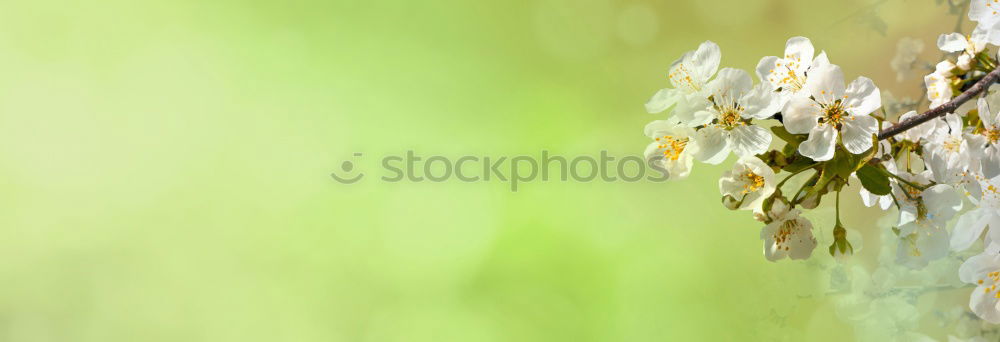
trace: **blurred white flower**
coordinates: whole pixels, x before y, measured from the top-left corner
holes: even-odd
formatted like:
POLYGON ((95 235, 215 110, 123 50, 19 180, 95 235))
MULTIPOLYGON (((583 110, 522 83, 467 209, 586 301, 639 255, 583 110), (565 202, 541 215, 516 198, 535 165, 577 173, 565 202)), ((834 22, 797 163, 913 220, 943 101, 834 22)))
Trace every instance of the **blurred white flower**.
POLYGON ((829 64, 812 70, 804 90, 789 102, 784 113, 785 128, 790 132, 796 134, 809 134, 808 139, 799 145, 799 153, 816 161, 824 161, 832 159, 836 142, 841 141, 847 150, 854 154, 859 154, 871 148, 873 144, 873 136, 878 130, 878 121, 869 114, 881 106, 881 98, 879 90, 870 79, 863 77, 858 78, 845 88, 843 74, 839 66, 829 64))
MULTIPOLYGON (((893 192, 899 206, 899 218, 897 224, 899 231, 899 241, 897 251, 897 261, 901 264, 916 269, 922 268, 932 261, 946 256, 949 248, 949 239, 946 224, 962 207, 962 195, 950 185, 938 184, 922 190, 901 182, 897 182, 893 185, 893 192)), ((929 183, 931 171, 925 171, 919 174, 901 173, 897 175, 910 183, 925 184, 929 183)))
POLYGON ((968 249, 982 234, 984 230, 989 229, 987 235, 991 241, 1000 242, 1000 177, 989 179, 977 176, 975 186, 966 187, 970 190, 970 195, 976 204, 976 208, 961 215, 957 220, 951 241, 952 249, 959 251, 968 249))
POLYGON ((808 259, 818 243, 812 234, 812 225, 810 221, 800 216, 800 210, 790 208, 783 201, 777 200, 768 215, 773 220, 761 230, 760 236, 764 243, 764 254, 766 259, 770 261, 776 261, 787 257, 791 259, 808 259))
POLYGON ((890 62, 890 66, 896 73, 897 82, 902 82, 912 77, 916 68, 919 55, 924 51, 924 42, 920 40, 908 37, 903 37, 897 44, 896 54, 890 62))

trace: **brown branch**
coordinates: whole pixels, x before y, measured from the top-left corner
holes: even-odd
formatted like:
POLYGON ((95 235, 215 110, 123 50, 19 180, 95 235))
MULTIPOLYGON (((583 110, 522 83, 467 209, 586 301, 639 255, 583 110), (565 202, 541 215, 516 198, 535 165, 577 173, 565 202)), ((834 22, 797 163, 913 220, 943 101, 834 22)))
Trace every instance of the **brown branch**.
POLYGON ((955 111, 960 106, 986 90, 991 85, 1000 80, 1000 67, 990 72, 970 88, 950 101, 916 116, 909 118, 879 132, 878 136, 878 140, 884 140, 924 123, 933 119, 955 111))

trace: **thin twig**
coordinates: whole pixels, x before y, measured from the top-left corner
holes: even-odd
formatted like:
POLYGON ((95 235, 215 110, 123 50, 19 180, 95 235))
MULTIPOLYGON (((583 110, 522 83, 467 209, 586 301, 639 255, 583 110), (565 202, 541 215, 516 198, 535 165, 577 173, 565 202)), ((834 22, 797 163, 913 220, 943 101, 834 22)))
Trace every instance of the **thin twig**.
POLYGON ((878 133, 878 140, 884 140, 924 123, 933 119, 955 111, 960 106, 986 90, 993 84, 1000 80, 1000 69, 996 69, 987 74, 974 85, 967 90, 950 101, 937 107, 931 109, 921 114, 902 121, 878 133))

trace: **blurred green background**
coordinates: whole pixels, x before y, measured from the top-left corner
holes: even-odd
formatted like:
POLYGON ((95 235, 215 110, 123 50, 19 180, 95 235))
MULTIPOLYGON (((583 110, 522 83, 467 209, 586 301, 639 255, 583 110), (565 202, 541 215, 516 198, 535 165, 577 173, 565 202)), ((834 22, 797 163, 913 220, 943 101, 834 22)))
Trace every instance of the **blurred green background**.
MULTIPOLYGON (((665 75, 670 62, 707 39, 722 45, 723 65, 751 70, 762 56, 781 54, 787 37, 806 35, 852 78, 864 74, 898 95, 920 96, 918 80, 898 84, 888 64, 900 36, 923 39, 931 56, 937 34, 950 31, 954 21, 933 0, 886 1, 876 11, 888 26, 884 36, 872 28, 871 1, 621 1, 599 0, 475 1, 306 1, 53 1, 41 0, 0 4, 0 341, 601 341, 700 340, 850 340, 850 328, 836 319, 828 301, 809 292, 825 279, 812 262, 769 263, 761 256, 760 225, 746 212, 729 212, 720 206, 716 180, 728 166, 697 165, 691 179, 672 183, 533 182, 513 194, 506 183, 386 183, 375 181, 380 156, 414 150, 423 155, 537 155, 542 149, 564 155, 640 155, 647 142, 641 127, 654 118, 641 105, 668 82, 665 75), (369 178, 350 187, 332 181, 328 174, 352 159, 369 178)), ((876 213, 851 200, 847 225, 864 226, 876 213)), ((833 222, 829 209, 816 211, 817 234, 828 234, 833 222)), ((830 259, 822 245, 813 258, 830 259)))

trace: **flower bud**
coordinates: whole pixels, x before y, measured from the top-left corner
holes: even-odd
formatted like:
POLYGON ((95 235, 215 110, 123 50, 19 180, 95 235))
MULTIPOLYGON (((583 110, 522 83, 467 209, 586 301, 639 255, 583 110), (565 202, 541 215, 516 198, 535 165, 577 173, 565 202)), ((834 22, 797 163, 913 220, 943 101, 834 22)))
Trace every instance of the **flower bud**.
POLYGON ((742 201, 738 201, 733 197, 729 195, 726 195, 722 197, 722 202, 724 206, 728 209, 733 210, 737 210, 742 205, 742 201))
POLYGON ((838 224, 833 230, 834 242, 829 247, 830 254, 836 258, 840 258, 852 255, 853 253, 853 247, 847 239, 847 232, 845 228, 838 224))

